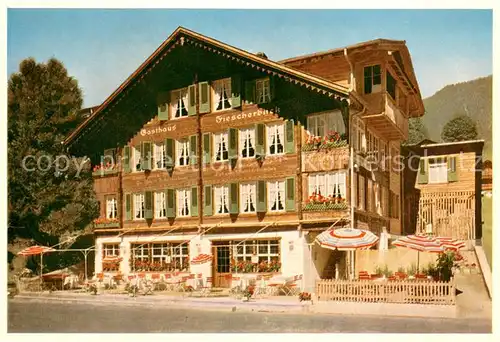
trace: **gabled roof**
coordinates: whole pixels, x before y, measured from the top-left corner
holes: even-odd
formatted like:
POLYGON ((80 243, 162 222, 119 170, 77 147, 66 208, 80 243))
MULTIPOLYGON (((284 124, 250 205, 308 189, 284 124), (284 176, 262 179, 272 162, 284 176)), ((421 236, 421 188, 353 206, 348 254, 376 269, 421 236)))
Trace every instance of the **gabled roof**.
POLYGON ((349 89, 341 85, 325 79, 284 65, 256 55, 179 26, 139 67, 136 71, 129 76, 93 113, 61 143, 68 145, 72 143, 81 133, 84 128, 91 122, 98 117, 124 92, 129 90, 137 80, 141 79, 155 67, 168 53, 173 48, 178 45, 191 44, 247 65, 258 70, 262 70, 270 74, 283 78, 287 81, 307 87, 332 97, 338 97, 347 100, 349 97, 349 89))

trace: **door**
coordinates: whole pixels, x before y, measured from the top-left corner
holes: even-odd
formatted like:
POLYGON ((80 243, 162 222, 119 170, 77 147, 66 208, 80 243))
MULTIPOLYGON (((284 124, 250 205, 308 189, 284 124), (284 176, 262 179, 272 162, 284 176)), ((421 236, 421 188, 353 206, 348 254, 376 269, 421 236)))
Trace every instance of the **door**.
POLYGON ((230 247, 227 245, 215 245, 213 248, 214 257, 215 255, 213 266, 213 281, 214 287, 225 288, 229 288, 231 284, 231 280, 227 278, 231 273, 231 266, 230 247))

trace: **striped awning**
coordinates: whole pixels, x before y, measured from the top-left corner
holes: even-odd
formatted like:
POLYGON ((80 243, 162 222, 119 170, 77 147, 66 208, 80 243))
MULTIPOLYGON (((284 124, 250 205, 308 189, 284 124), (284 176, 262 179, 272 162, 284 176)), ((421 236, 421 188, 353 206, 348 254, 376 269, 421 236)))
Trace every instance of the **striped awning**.
POLYGON ((41 246, 35 245, 37 246, 32 246, 28 247, 17 253, 18 255, 27 256, 37 255, 56 251, 56 249, 49 247, 45 246, 41 246))
POLYGON ((453 250, 455 251, 465 247, 465 243, 461 241, 450 238, 444 237, 438 237, 423 235, 409 235, 392 242, 392 245, 399 247, 403 247, 413 249, 422 252, 440 253, 444 252, 448 250, 453 250))
POLYGON ((369 231, 353 228, 339 228, 341 229, 328 230, 318 235, 316 241, 320 246, 334 250, 345 250, 368 249, 377 243, 379 239, 376 235, 369 231))

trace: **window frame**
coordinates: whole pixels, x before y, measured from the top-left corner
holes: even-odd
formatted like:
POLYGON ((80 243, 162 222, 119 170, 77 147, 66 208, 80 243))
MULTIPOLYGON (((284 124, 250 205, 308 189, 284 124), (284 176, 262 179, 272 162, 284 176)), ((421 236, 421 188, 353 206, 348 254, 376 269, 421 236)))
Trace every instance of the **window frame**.
POLYGON ((105 217, 108 219, 118 219, 118 207, 117 196, 113 194, 114 195, 107 195, 105 196, 106 206, 106 213, 105 217), (114 208, 111 209, 111 212, 115 213, 113 214, 115 215, 108 215, 110 211, 108 206, 110 204, 109 201, 110 199, 112 202, 111 206, 112 205, 114 205, 114 208))
POLYGON ((286 207, 285 180, 278 180, 274 181, 267 181, 267 206, 268 212, 276 213, 279 212, 286 212, 286 207), (276 201, 272 202, 271 199, 271 194, 273 191, 277 192, 276 201), (283 209, 279 209, 279 206, 277 205, 277 209, 273 210, 272 208, 274 204, 278 204, 281 203, 283 209), (282 194, 281 201, 279 201, 280 197, 280 194, 282 194), (273 190, 273 187, 277 188, 273 190))
POLYGON ((166 193, 163 191, 155 191, 154 194, 154 218, 157 219, 166 219, 167 217, 166 213, 167 209, 166 202, 166 193))
POLYGON ((220 79, 211 82, 212 95, 212 99, 211 103, 212 107, 212 112, 220 112, 232 109, 231 82, 231 77, 220 79), (216 97, 218 93, 217 92, 218 87, 222 87, 221 86, 225 88, 222 89, 226 90, 226 94, 227 98, 226 99, 230 106, 226 108, 225 105, 223 98, 218 101, 222 101, 223 107, 224 108, 218 109, 217 110, 218 104, 215 100, 216 97), (225 87, 228 87, 228 91, 225 87))
POLYGON ((170 93, 170 104, 169 102, 171 118, 173 120, 181 119, 187 117, 188 117, 189 100, 190 102, 189 96, 188 87, 184 87, 186 88, 181 88, 173 90, 170 93), (177 104, 181 103, 183 108, 185 112, 185 114, 177 117, 175 116, 176 112, 174 111, 173 104, 176 100, 178 102, 177 104), (185 106, 185 105, 182 99, 182 95, 185 91, 185 96, 187 99, 188 106, 185 106))
POLYGON ((255 87, 256 103, 259 104, 269 103, 271 100, 271 93, 270 80, 267 76, 267 78, 256 79, 255 82, 255 87), (259 86, 261 86, 262 94, 259 94, 259 86), (266 94, 266 90, 267 88, 267 92, 266 94), (262 100, 261 102, 261 98, 262 96, 262 100))
POLYGON ((132 197, 133 197, 133 203, 132 207, 133 213, 133 220, 137 221, 140 220, 144 220, 145 218, 145 194, 143 193, 134 193, 132 197), (137 211, 138 203, 142 208, 139 212, 141 217, 137 217, 137 211), (142 202, 137 200, 137 198, 142 198, 142 202))
POLYGON ((188 166, 190 165, 190 139, 188 138, 184 138, 179 140, 175 140, 175 164, 177 167, 188 166), (181 155, 182 150, 185 150, 185 155, 183 158, 181 155), (183 160, 184 164, 181 164, 181 157, 183 160))
POLYGON ((229 199, 229 186, 225 185, 214 185, 213 187, 212 185, 213 191, 213 200, 214 210, 213 208, 214 215, 229 215, 229 208, 230 204, 229 199), (223 212, 219 213, 218 210, 219 204, 219 200, 221 204, 226 204, 221 206, 221 208, 223 212))
POLYGON ((229 160, 229 130, 225 130, 225 131, 217 133, 212 133, 213 154, 212 158, 214 163, 215 162, 224 162, 229 160), (218 145, 218 140, 221 140, 221 158, 223 159, 217 160, 218 146, 218 145), (224 145, 224 141, 225 143, 226 148, 224 151, 222 148, 224 145), (224 159, 224 154, 225 152, 227 156, 228 157, 224 159))
POLYGON ((275 123, 273 124, 266 124, 266 151, 268 156, 279 156, 285 154, 285 123, 275 123), (272 134, 275 133, 277 138, 275 144, 272 143, 272 134), (275 149, 275 153, 271 153, 271 147, 274 145, 275 149), (278 152, 280 144, 281 146, 282 152, 278 152), (280 140, 280 142, 277 141, 280 140))
POLYGON ((251 158, 255 158, 256 148, 256 135, 255 128, 253 127, 248 127, 246 128, 240 128, 238 133, 239 137, 239 157, 243 158, 244 159, 251 158), (243 156, 243 152, 245 149, 245 144, 247 140, 253 141, 253 144, 250 148, 247 144, 246 151, 247 149, 247 156, 243 156), (251 156, 250 153, 251 149, 253 149, 253 153, 251 156))
POLYGON ((427 166, 428 178, 428 184, 443 184, 448 183, 448 172, 447 157, 434 157, 432 158, 428 158, 427 166))
POLYGON ((154 152, 154 156, 153 163, 154 161, 153 168, 155 170, 161 170, 166 168, 166 147, 164 142, 154 142, 153 145, 154 152), (158 162, 160 162, 161 166, 158 166, 158 162))
POLYGON ((256 197, 257 186, 256 182, 250 182, 246 183, 240 183, 239 195, 240 199, 239 205, 241 214, 247 214, 256 213, 257 201, 256 203, 257 195, 256 197), (253 204, 253 210, 245 211, 247 202, 249 204, 253 204))
POLYGON ((382 66, 379 64, 373 64, 364 66, 363 71, 363 94, 371 94, 380 92, 382 87, 382 66), (375 68, 379 67, 378 74, 375 73, 375 68), (375 83, 378 75, 378 83, 375 83))

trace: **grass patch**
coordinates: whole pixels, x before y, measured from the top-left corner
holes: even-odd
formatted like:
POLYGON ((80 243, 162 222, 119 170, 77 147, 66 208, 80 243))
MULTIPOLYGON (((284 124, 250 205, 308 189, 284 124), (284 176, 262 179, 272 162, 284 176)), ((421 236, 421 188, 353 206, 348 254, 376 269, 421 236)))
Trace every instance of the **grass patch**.
POLYGON ((490 198, 483 196, 482 199, 482 218, 484 223, 482 227, 483 237, 483 246, 486 256, 491 268, 492 268, 492 197, 490 198))

